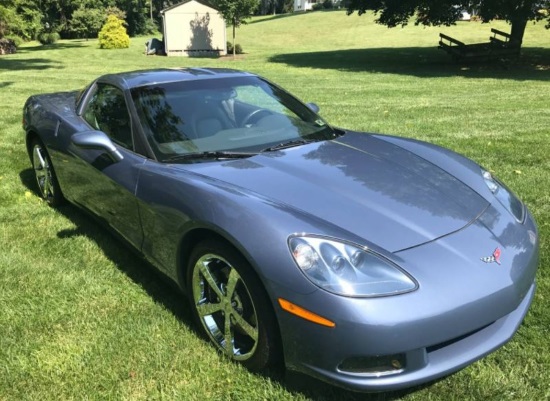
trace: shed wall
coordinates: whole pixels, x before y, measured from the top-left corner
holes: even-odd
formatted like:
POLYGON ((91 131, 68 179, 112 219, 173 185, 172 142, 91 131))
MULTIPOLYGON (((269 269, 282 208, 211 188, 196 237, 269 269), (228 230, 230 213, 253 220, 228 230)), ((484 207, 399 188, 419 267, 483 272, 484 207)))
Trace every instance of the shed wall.
POLYGON ((217 10, 194 1, 190 1, 165 12, 164 17, 164 31, 166 52, 168 56, 182 56, 208 54, 209 51, 217 51, 222 55, 226 54, 226 29, 225 22, 217 10))

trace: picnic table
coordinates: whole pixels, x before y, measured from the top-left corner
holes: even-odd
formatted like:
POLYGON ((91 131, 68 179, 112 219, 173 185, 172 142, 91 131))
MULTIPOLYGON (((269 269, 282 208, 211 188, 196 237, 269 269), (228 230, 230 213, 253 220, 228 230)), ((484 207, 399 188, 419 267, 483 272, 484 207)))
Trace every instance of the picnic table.
POLYGON ((521 44, 519 42, 511 40, 511 35, 493 28, 491 30, 492 36, 489 37, 489 42, 470 44, 466 44, 458 40, 444 34, 440 32, 439 48, 445 51, 453 57, 457 61, 484 61, 500 59, 514 58, 519 56, 521 44))

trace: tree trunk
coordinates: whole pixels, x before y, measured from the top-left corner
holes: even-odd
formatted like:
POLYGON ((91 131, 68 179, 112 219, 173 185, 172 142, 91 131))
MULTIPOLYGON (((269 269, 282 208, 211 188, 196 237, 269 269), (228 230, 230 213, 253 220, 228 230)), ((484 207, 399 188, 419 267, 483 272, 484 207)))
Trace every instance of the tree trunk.
POLYGON ((525 31, 527 22, 527 18, 522 19, 518 18, 519 19, 515 19, 511 20, 511 39, 510 39, 512 43, 517 43, 518 46, 521 47, 523 38, 525 31))
POLYGON ((235 59, 236 52, 235 45, 235 21, 233 21, 233 32, 232 30, 233 34, 233 59, 235 59))

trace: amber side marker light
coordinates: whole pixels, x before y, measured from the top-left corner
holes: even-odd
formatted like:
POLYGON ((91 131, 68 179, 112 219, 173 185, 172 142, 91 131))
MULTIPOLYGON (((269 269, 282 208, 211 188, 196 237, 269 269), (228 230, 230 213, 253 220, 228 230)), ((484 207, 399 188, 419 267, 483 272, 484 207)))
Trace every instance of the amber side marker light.
POLYGON ((325 318, 296 305, 284 299, 280 298, 279 297, 278 301, 282 309, 290 313, 300 317, 304 319, 327 327, 336 327, 335 323, 325 318))

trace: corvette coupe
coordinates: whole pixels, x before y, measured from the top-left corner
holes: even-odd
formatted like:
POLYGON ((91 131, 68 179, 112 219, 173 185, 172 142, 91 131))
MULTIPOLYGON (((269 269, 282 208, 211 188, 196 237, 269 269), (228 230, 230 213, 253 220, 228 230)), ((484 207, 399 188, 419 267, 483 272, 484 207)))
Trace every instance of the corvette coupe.
POLYGON ((378 391, 409 387, 451 374, 509 342, 521 323, 534 297, 539 244, 536 225, 525 205, 504 184, 475 162, 444 148, 412 139, 334 128, 319 115, 315 103, 304 104, 282 88, 257 75, 233 70, 188 68, 139 71, 101 76, 82 91, 34 95, 27 100, 22 113, 26 144, 41 196, 54 207, 66 200, 96 216, 178 286, 189 300, 199 328, 217 349, 254 371, 264 372, 283 366, 353 390, 378 391))

